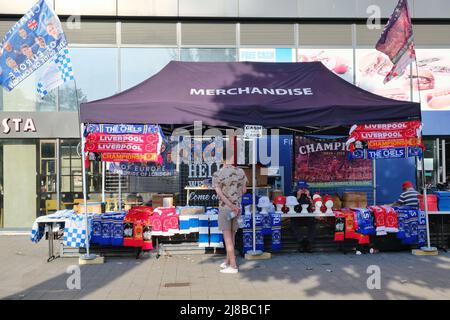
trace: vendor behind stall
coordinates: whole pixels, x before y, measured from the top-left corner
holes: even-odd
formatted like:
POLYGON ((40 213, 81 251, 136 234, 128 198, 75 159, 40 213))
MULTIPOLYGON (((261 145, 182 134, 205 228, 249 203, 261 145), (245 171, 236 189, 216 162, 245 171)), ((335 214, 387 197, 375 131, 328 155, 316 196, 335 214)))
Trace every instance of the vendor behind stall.
MULTIPOLYGON (((298 244, 298 251, 311 253, 316 231, 316 226, 317 222, 314 217, 309 218, 299 217, 294 218, 290 218, 290 225, 291 231, 296 240, 298 244), (302 229, 305 227, 308 229, 306 234, 302 233, 302 229)), ((298 181, 295 196, 297 197, 299 204, 305 204, 309 203, 310 207, 308 209, 310 212, 312 209, 312 199, 310 193, 308 189, 308 184, 304 181, 298 181)))
POLYGON ((403 192, 400 196, 398 200, 392 205, 397 206, 409 206, 414 208, 419 209, 419 200, 418 198, 419 194, 414 188, 412 182, 408 181, 405 181, 402 186, 403 192))

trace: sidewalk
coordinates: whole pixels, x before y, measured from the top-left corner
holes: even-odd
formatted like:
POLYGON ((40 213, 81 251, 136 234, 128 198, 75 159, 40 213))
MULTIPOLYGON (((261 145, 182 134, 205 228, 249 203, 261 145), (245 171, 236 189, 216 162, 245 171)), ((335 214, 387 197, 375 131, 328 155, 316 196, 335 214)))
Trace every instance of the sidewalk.
POLYGON ((81 290, 68 290, 66 284, 70 274, 65 272, 70 265, 78 266, 78 260, 73 258, 60 258, 50 263, 46 263, 47 255, 47 241, 43 240, 38 244, 32 244, 26 236, 6 236, 2 235, 0 242, 0 299, 202 299, 450 299, 450 254, 444 253, 434 257, 418 257, 406 252, 402 253, 380 253, 375 255, 331 254, 294 254, 274 255, 271 260, 251 261, 240 259, 240 272, 236 275, 226 275, 218 272, 223 256, 205 255, 181 256, 136 259, 132 258, 110 258, 102 265, 81 266, 81 290), (367 279, 370 275, 365 272, 370 265, 378 265, 381 270, 381 290, 368 290, 366 283, 367 279))

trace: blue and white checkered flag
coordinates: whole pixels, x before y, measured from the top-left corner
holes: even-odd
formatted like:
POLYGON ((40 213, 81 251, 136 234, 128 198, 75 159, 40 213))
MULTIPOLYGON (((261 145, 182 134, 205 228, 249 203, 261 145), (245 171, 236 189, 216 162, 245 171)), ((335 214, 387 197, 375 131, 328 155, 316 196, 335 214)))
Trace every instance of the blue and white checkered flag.
POLYGON ((70 56, 67 46, 59 51, 52 61, 51 61, 46 65, 46 69, 41 76, 38 82, 37 87, 37 91, 41 98, 45 97, 50 91, 56 88, 66 82, 70 80, 74 80, 74 76, 73 69, 70 56))

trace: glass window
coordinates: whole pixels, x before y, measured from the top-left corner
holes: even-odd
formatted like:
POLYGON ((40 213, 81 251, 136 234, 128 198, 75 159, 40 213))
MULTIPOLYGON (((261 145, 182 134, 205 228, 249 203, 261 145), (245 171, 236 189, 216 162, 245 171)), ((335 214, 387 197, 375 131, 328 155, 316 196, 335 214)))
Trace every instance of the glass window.
POLYGON ((355 57, 356 63, 356 85, 375 94, 394 99, 399 100, 409 101, 411 94, 410 86, 409 71, 400 77, 392 80, 385 84, 383 82, 386 75, 391 69, 393 65, 387 56, 375 49, 356 49, 355 57))
POLYGON ((298 62, 318 61, 322 62, 327 68, 348 82, 353 83, 353 76, 354 72, 353 63, 353 49, 349 48, 300 48, 298 51, 298 62))
POLYGON ((12 112, 19 111, 56 111, 56 90, 51 91, 42 99, 37 95, 36 86, 41 74, 45 71, 46 67, 44 66, 37 70, 11 91, 8 91, 2 87, 0 96, 1 100, 0 105, 2 111, 8 111, 12 112))
POLYGON ((240 61, 268 62, 295 62, 295 49, 289 48, 241 48, 239 51, 239 55, 240 61))
POLYGON ((125 90, 142 82, 158 72, 172 60, 177 60, 177 49, 173 48, 121 48, 121 89, 125 90))
POLYGON ((118 73, 118 48, 71 48, 70 51, 72 58, 73 65, 76 82, 70 81, 59 87, 60 111, 76 111, 78 105, 76 102, 77 97, 79 103, 107 97, 117 93, 118 89, 118 83, 117 79, 118 73), (75 92, 75 83, 77 90, 75 92))
POLYGON ((413 67, 412 73, 413 75, 413 93, 414 101, 418 102, 419 98, 419 88, 420 90, 421 106, 423 111, 450 110, 450 49, 435 49, 416 49, 418 68, 413 67))
POLYGON ((209 62, 236 61, 236 48, 182 48, 181 51, 181 61, 194 61, 198 62, 200 61, 209 62))

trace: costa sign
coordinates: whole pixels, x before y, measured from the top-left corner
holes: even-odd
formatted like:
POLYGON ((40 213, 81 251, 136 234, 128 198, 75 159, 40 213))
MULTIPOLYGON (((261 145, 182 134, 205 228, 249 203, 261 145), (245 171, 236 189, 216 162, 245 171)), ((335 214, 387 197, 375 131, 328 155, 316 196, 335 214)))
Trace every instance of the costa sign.
POLYGON ((7 117, 9 118, 3 118, 1 122, 2 130, 3 134, 8 134, 11 132, 17 132, 15 133, 24 132, 36 132, 36 127, 33 119, 29 118, 11 118, 7 117))

